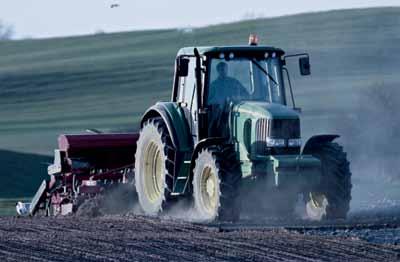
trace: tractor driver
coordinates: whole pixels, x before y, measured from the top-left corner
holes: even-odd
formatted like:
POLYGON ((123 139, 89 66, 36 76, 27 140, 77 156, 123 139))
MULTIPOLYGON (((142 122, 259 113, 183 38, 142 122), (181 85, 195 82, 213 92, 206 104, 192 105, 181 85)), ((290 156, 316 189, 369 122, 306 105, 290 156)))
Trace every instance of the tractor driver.
POLYGON ((228 76, 228 64, 224 62, 219 62, 216 67, 218 73, 218 77, 211 83, 210 88, 209 98, 208 100, 209 104, 215 104, 222 105, 228 100, 236 100, 245 99, 248 97, 248 93, 241 83, 237 79, 228 76))
POLYGON ((237 79, 228 76, 228 64, 224 62, 219 62, 216 67, 218 73, 218 77, 210 84, 208 104, 212 105, 217 106, 213 111, 210 121, 209 134, 216 136, 223 136, 227 134, 227 125, 223 125, 225 124, 228 116, 229 115, 225 112, 227 104, 231 101, 236 101, 248 98, 248 93, 241 83, 237 79))

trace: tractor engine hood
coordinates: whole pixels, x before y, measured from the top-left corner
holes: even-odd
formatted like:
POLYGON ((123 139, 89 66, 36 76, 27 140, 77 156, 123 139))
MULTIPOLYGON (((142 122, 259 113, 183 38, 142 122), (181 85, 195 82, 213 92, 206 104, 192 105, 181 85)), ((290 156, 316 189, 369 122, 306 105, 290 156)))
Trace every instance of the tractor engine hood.
POLYGON ((272 154, 296 154, 300 153, 301 139, 299 114, 295 111, 283 105, 261 102, 246 101, 234 106, 232 110, 232 135, 239 143, 242 152, 246 152, 245 154, 269 155, 272 154))
POLYGON ((291 109, 286 106, 278 104, 263 102, 246 101, 241 103, 234 106, 233 111, 234 113, 238 113, 241 117, 249 118, 253 120, 260 119, 278 119, 299 120, 299 114, 295 111, 291 109))

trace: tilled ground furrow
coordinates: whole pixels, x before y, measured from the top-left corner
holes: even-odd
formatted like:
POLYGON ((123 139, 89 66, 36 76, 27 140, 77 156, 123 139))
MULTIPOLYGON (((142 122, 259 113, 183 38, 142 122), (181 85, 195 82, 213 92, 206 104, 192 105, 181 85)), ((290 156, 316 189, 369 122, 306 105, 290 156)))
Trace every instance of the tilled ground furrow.
MULTIPOLYGON (((324 238, 313 236, 304 237, 304 235, 298 235, 298 239, 303 242, 307 250, 312 251, 308 254, 324 259, 328 259, 331 257, 341 257, 344 259, 352 259, 356 258, 359 251, 356 245, 354 245, 354 241, 351 241, 339 238, 337 242, 331 242, 329 237, 324 238), (355 250, 356 253, 354 255, 352 250, 355 250), (316 241, 318 244, 318 246, 315 245, 316 241)), ((363 243, 363 245, 368 245, 367 243, 363 243)))
POLYGON ((36 242, 34 243, 23 243, 16 246, 16 250, 15 255, 22 259, 23 255, 28 261, 32 260, 43 261, 53 261, 64 258, 67 253, 69 258, 75 257, 75 253, 76 247, 71 250, 71 246, 67 248, 60 248, 54 243, 50 243, 36 242), (27 250, 26 253, 21 250, 27 250), (40 245, 40 249, 38 248, 40 245))
POLYGON ((50 253, 55 256, 62 258, 67 252, 70 261, 78 261, 82 259, 86 261, 95 261, 104 258, 109 258, 104 255, 104 250, 99 249, 93 251, 90 244, 83 245, 79 245, 68 243, 56 243, 58 244, 51 243, 47 243, 46 248, 47 249, 45 253, 50 253))
MULTIPOLYGON (((341 248, 340 246, 323 243, 323 240, 320 240, 319 246, 316 246, 315 243, 308 243, 305 249, 308 251, 307 255, 324 260, 329 260, 333 258, 341 259, 346 260, 357 260, 361 259, 364 261, 375 261, 374 256, 369 257, 364 254, 362 250, 358 247, 348 243, 346 248, 341 248)), ((385 258, 385 255, 381 256, 385 258)))
POLYGON ((329 258, 335 257, 337 258, 348 259, 350 258, 348 253, 337 252, 336 246, 328 245, 321 239, 316 239, 311 237, 311 239, 299 239, 295 238, 291 241, 287 241, 286 244, 282 243, 285 247, 285 249, 293 253, 297 253, 302 255, 305 257, 315 259, 329 260, 329 258), (297 241, 300 244, 296 244, 297 241))
POLYGON ((272 259, 278 260, 283 259, 281 260, 298 261, 312 261, 314 260, 307 257, 303 255, 297 250, 292 250, 288 249, 288 245, 284 244, 279 244, 272 240, 266 243, 262 241, 256 241, 250 242, 250 239, 242 239, 234 241, 239 245, 246 249, 246 250, 257 251, 258 254, 268 254, 268 257, 272 259))
POLYGON ((272 257, 265 253, 259 253, 257 249, 252 250, 246 249, 248 248, 243 246, 237 245, 232 245, 232 243, 227 244, 227 241, 213 241, 211 238, 206 245, 203 245, 203 248, 198 251, 206 254, 210 257, 214 257, 219 259, 223 259, 231 261, 235 261, 240 258, 242 260, 261 261, 265 261, 266 259, 272 257))
POLYGON ((175 246, 175 248, 181 250, 184 254, 183 260, 189 260, 195 258, 199 261, 206 261, 211 257, 218 259, 221 257, 225 257, 225 255, 229 247, 223 247, 218 243, 216 243, 215 239, 211 237, 204 234, 199 234, 193 235, 189 238, 186 234, 182 234, 182 238, 180 238, 174 242, 174 239, 169 239, 168 242, 171 243, 171 247, 175 246))
POLYGON ((356 239, 305 235, 280 229, 259 229, 224 232, 219 232, 215 229, 183 222, 139 217, 110 216, 101 218, 90 219, 73 217, 63 218, 38 218, 30 219, 0 218, 0 260, 35 261, 149 261, 252 261, 315 261, 322 260, 327 261, 350 260, 379 260, 392 261, 399 258, 399 248, 370 244, 356 239))
MULTIPOLYGON (((274 241, 276 245, 276 250, 289 252, 292 254, 301 255, 305 258, 329 260, 329 258, 358 259, 362 258, 374 260, 376 256, 366 257, 364 254, 362 247, 369 246, 374 246, 357 240, 356 242, 362 244, 358 245, 353 245, 352 241, 349 242, 348 240, 342 239, 333 243, 326 241, 322 238, 313 236, 309 236, 306 238, 302 235, 297 235, 289 234, 284 238, 284 234, 277 237, 274 241)), ((394 257, 393 253, 387 251, 379 252, 379 257, 394 257)))
MULTIPOLYGON (((239 233, 230 233, 230 238, 236 241, 240 241, 244 244, 242 245, 248 247, 245 249, 253 251, 257 250, 261 253, 268 254, 268 257, 272 258, 276 260, 280 260, 313 261, 319 258, 318 253, 313 253, 309 247, 302 245, 303 241, 301 239, 297 240, 293 238, 293 235, 287 234, 283 231, 277 231, 255 232, 251 231, 249 232, 243 231, 239 233), (268 240, 267 242, 264 240, 268 240)), ((313 241, 314 245, 317 242, 313 241)))
MULTIPOLYGON (((257 234, 254 236, 249 236, 253 239, 257 240, 257 245, 278 254, 280 258, 281 257, 286 259, 291 260, 312 261, 320 257, 318 254, 314 254, 310 248, 306 245, 302 239, 297 239, 291 235, 287 234, 283 232, 272 232, 270 241, 268 242, 263 241, 263 235, 257 234)), ((315 240, 313 243, 315 244, 315 240)))
POLYGON ((33 246, 26 243, 21 243, 21 240, 19 244, 11 243, 1 246, 1 249, 5 251, 6 254, 0 256, 9 261, 15 260, 16 261, 55 261, 55 260, 53 255, 42 256, 41 252, 37 252, 37 249, 33 246))
POLYGON ((388 246, 383 250, 381 245, 370 244, 360 240, 353 241, 351 245, 346 244, 345 238, 336 238, 328 237, 325 242, 331 245, 334 249, 336 253, 341 254, 348 254, 352 259, 375 260, 379 258, 388 258, 396 256, 396 252, 388 246))
POLYGON ((249 256, 263 260, 264 259, 270 259, 276 261, 282 259, 289 259, 288 256, 282 256, 282 255, 279 249, 272 241, 268 241, 268 245, 263 247, 262 242, 254 241, 254 238, 244 238, 240 236, 235 235, 235 237, 229 234, 218 238, 218 241, 220 241, 222 248, 227 246, 233 250, 232 255, 239 253, 245 254, 249 256))
MULTIPOLYGON (((311 248, 304 239, 298 239, 295 235, 291 235, 284 232, 274 231, 272 234, 272 238, 270 242, 265 243, 262 239, 262 235, 257 234, 258 239, 257 239, 261 246, 265 246, 266 248, 270 248, 275 251, 279 253, 280 257, 284 257, 290 260, 315 261, 324 257, 320 255, 320 252, 314 252, 313 248, 311 248)), ((320 242, 314 240, 313 243, 315 245, 320 242)))
MULTIPOLYGON (((272 250, 261 250, 258 248, 260 244, 258 241, 254 241, 251 237, 244 240, 241 236, 237 235, 234 236, 230 234, 222 233, 213 233, 212 237, 209 237, 209 246, 217 251, 221 254, 227 253, 225 254, 233 259, 233 258, 237 256, 241 256, 249 258, 260 261, 267 259, 275 260, 279 258, 273 254, 272 250)), ((268 244, 272 247, 273 242, 268 244)))

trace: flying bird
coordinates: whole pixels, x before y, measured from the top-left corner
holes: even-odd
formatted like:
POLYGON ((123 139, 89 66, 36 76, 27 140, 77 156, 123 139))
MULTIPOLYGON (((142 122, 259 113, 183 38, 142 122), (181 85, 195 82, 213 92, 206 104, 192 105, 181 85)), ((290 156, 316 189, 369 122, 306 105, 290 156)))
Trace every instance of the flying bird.
POLYGON ((119 4, 113 4, 109 7, 114 8, 120 7, 119 6, 119 4))

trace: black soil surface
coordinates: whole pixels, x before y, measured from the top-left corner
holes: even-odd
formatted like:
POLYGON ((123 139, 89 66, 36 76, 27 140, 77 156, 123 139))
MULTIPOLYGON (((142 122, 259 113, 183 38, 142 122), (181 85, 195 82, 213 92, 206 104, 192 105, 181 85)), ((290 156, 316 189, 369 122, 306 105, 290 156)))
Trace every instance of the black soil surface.
POLYGON ((93 218, 76 217, 56 218, 22 218, 6 217, 0 218, 0 261, 7 261, 393 261, 400 260, 400 247, 395 245, 370 243, 351 236, 336 236, 312 234, 306 234, 293 230, 288 230, 282 227, 267 228, 233 227, 229 230, 224 230, 220 227, 201 225, 173 220, 165 220, 131 215, 126 217, 118 215, 93 218))

